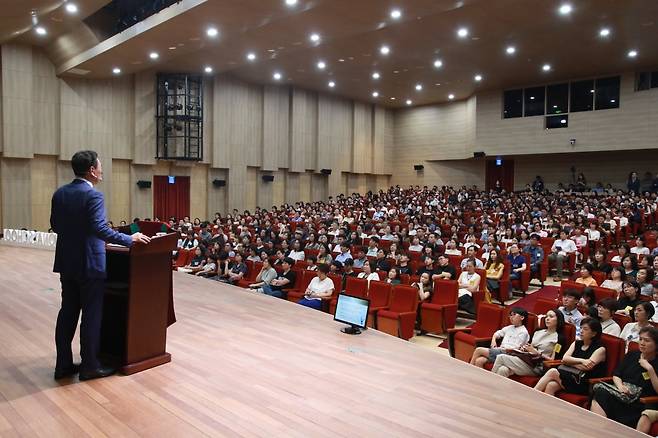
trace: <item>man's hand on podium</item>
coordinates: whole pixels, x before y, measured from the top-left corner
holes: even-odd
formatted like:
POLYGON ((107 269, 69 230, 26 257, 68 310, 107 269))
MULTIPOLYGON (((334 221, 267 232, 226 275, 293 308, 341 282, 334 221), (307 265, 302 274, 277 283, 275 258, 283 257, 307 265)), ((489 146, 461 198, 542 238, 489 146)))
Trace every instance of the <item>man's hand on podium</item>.
POLYGON ((151 241, 150 237, 147 236, 139 232, 138 232, 131 235, 132 241, 134 243, 138 243, 147 244, 151 241))

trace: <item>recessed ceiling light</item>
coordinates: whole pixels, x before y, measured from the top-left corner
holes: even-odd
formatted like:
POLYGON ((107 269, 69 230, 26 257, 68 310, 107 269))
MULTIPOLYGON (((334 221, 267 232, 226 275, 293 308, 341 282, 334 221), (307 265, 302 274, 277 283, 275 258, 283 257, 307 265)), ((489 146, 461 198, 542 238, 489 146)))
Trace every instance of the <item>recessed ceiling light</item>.
POLYGON ((210 37, 214 37, 218 36, 219 32, 217 28, 213 27, 209 27, 206 31, 207 36, 210 37))
POLYGON ((319 34, 315 33, 314 33, 309 36, 310 41, 315 42, 313 43, 317 43, 319 42, 321 38, 319 34))
POLYGON ((387 46, 385 45, 380 48, 380 53, 383 55, 388 55, 390 52, 390 48, 387 46))
POLYGON ((542 66, 542 70, 545 72, 546 72, 550 71, 552 67, 551 66, 550 64, 545 64, 542 66))
POLYGON ((120 74, 121 73, 121 69, 119 67, 115 67, 112 69, 112 73, 116 75, 120 74))
POLYGON ((72 3, 66 3, 65 8, 68 13, 73 14, 77 13, 78 12, 78 8, 76 4, 72 3))
POLYGON ((390 14, 391 18, 396 19, 397 19, 401 18, 402 14, 401 10, 397 9, 393 9, 390 14))
POLYGON ((560 122, 561 124, 565 124, 567 123, 566 119, 561 119, 560 122))
POLYGON ((177 47, 175 46, 171 46, 167 48, 170 50, 176 50, 177 47))
POLYGON ((343 58, 338 59, 339 62, 345 62, 345 59, 343 58))
POLYGON ((151 52, 149 55, 150 59, 155 60, 159 58, 159 54, 156 52, 151 52))
POLYGON ((468 36, 469 32, 470 31, 466 28, 460 28, 459 30, 458 28, 457 34, 460 38, 464 38, 468 36))
POLYGON ((336 84, 335 83, 334 81, 330 81, 328 84, 328 85, 330 88, 334 88, 336 84))
POLYGON ((422 84, 416 84, 415 87, 416 91, 421 91, 423 88, 422 84))
POLYGON ((326 67, 326 63, 323 61, 319 61, 317 64, 317 68, 321 70, 325 69, 326 67))
POLYGON ((474 76, 474 80, 477 82, 483 81, 481 80, 483 79, 482 75, 478 74, 474 76))
POLYGON ((209 74, 213 72, 213 68, 210 66, 206 66, 204 69, 205 73, 208 73, 209 74))
POLYGON ((406 99, 406 104, 408 105, 412 105, 413 101, 412 103, 412 100, 408 99, 407 101, 406 99))
POLYGON ((277 72, 276 71, 273 75, 273 79, 278 81, 278 79, 279 81, 282 77, 281 73, 277 72))
POLYGON ((607 37, 609 36, 611 32, 610 29, 606 28, 602 28, 599 32, 599 36, 603 37, 607 37))
POLYGON ((376 98, 379 97, 379 93, 376 91, 375 91, 372 93, 372 97, 376 98))
POLYGON ((372 78, 376 80, 377 80, 381 77, 380 74, 381 73, 375 72, 373 73, 372 74, 372 78))
POLYGON ((535 100, 535 97, 534 96, 530 96, 530 100, 535 100))
POLYGON ((573 9, 571 5, 567 3, 562 5, 561 5, 559 9, 559 13, 562 15, 567 15, 571 13, 573 9))
POLYGON ((506 49, 506 53, 509 55, 511 55, 515 53, 516 52, 516 48, 513 46, 508 46, 506 49))
POLYGON ((617 101, 615 99, 611 99, 610 101, 611 103, 615 103, 617 101))
POLYGON ((629 56, 627 57, 633 58, 637 57, 638 52, 635 50, 630 50, 627 55, 629 56))
POLYGON ((247 60, 252 61, 254 61, 256 58, 256 54, 252 52, 251 52, 246 55, 247 60))
POLYGON ((298 2, 298 0, 285 0, 286 5, 289 6, 295 6, 298 2))
POLYGON ((396 99, 396 97, 390 97, 390 100, 395 101, 396 99))
POLYGON ((455 98, 454 94, 449 94, 448 97, 449 100, 453 100, 455 98))
POLYGON ((35 29, 35 31, 38 35, 43 36, 47 34, 47 32, 45 28, 41 26, 37 26, 35 29))
POLYGON ((433 64, 435 68, 439 68, 442 67, 443 63, 442 60, 438 59, 436 60, 435 60, 433 64))

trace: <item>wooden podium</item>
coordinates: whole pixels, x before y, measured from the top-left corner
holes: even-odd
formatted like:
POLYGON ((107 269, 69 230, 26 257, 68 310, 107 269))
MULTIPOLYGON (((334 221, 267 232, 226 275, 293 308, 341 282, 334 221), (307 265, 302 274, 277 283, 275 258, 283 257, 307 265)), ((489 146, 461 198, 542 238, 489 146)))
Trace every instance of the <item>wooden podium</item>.
POLYGON ((171 255, 177 244, 177 234, 168 234, 152 238, 148 245, 135 244, 130 248, 111 245, 106 246, 107 264, 107 275, 103 311, 100 354, 108 363, 112 363, 125 374, 133 374, 171 361, 171 355, 166 352, 166 328, 175 321, 173 310, 173 287, 171 255))

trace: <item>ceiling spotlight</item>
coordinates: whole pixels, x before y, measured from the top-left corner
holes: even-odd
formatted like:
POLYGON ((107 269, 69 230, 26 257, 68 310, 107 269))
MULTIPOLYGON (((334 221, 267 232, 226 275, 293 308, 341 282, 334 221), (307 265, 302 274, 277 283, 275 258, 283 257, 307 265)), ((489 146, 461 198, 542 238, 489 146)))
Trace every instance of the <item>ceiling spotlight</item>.
POLYGON ((321 39, 319 34, 315 33, 314 33, 310 35, 309 39, 314 43, 318 43, 320 40, 321 39))
POLYGON ((296 5, 298 2, 298 0, 285 0, 286 5, 291 7, 296 5))
POLYGON ((550 64, 545 64, 542 66, 542 70, 545 72, 546 72, 550 71, 552 67, 551 66, 550 64))
POLYGON ((121 69, 119 67, 115 67, 112 69, 112 73, 116 75, 120 74, 121 73, 121 69))
POLYGON ((37 26, 35 29, 35 31, 38 35, 43 36, 47 34, 47 32, 45 28, 41 26, 37 26))
POLYGON ((387 46, 385 45, 380 48, 380 53, 383 55, 388 55, 390 52, 390 48, 387 46))
POLYGON ((375 91, 372 93, 372 97, 376 98, 379 97, 379 93, 376 91, 375 91))
POLYGON ((474 76, 474 80, 477 82, 483 81, 481 80, 483 79, 482 75, 478 74, 474 76))
POLYGON ((207 36, 210 37, 217 37, 219 33, 218 29, 214 27, 209 27, 206 31, 207 36))
POLYGON ((151 52, 149 55, 150 59, 155 60, 159 58, 159 54, 156 52, 151 52))
POLYGON ((279 79, 280 81, 282 77, 281 73, 277 72, 276 71, 273 75, 273 79, 278 81, 279 79))
POLYGON ((256 54, 252 52, 251 52, 246 55, 247 60, 252 61, 254 61, 256 58, 256 54))
POLYGON ((415 87, 416 91, 421 91, 423 88, 422 84, 416 84, 415 87))
POLYGON ((396 19, 397 19, 401 18, 402 14, 402 12, 398 9, 393 9, 390 14, 391 18, 396 19))
POLYGON ((562 15, 567 15, 571 13, 573 9, 571 5, 569 4, 562 4, 559 9, 559 13, 562 15))
POLYGON ((66 11, 71 14, 74 14, 78 12, 78 8, 76 4, 72 3, 66 3, 65 8, 66 11))
POLYGON ((408 105, 412 105, 413 101, 412 103, 412 100, 408 99, 407 101, 406 99, 406 104, 408 105))
POLYGON ((334 81, 330 81, 328 84, 328 85, 330 88, 334 88, 336 85, 334 81))
POLYGON ((209 66, 206 66, 204 69, 205 73, 208 73, 209 74, 213 72, 213 68, 209 66))
POLYGON ((633 58, 637 57, 638 53, 636 50, 630 50, 627 55, 628 57, 633 58))
POLYGON ((449 100, 453 100, 455 98, 454 94, 449 94, 448 97, 449 100))
POLYGON ((506 49, 506 53, 509 55, 511 55, 515 53, 516 52, 516 48, 513 46, 508 46, 506 49))
POLYGON ((391 102, 392 101, 395 101, 396 99, 396 97, 390 97, 391 102))
POLYGON ((602 28, 599 32, 599 36, 603 37, 607 37, 609 36, 611 32, 610 29, 606 28, 602 28))
POLYGON ((373 74, 372 72, 372 77, 374 80, 378 80, 381 77, 380 74, 381 73, 375 72, 373 74))
POLYGON ((443 63, 440 59, 436 59, 438 60, 435 60, 433 64, 435 68, 439 68, 442 67, 443 63))
POLYGON ((457 35, 461 38, 464 38, 468 36, 469 32, 467 28, 461 28, 457 31, 457 35))
POLYGON ((317 64, 317 68, 321 70, 325 69, 326 67, 326 63, 323 61, 319 61, 317 64))

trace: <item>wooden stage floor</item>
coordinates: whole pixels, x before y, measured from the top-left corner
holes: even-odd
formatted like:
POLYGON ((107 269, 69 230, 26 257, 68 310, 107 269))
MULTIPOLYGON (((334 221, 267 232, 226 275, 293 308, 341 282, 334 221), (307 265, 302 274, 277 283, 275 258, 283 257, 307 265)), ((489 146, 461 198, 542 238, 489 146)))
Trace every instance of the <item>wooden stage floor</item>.
POLYGON ((59 277, 51 272, 53 252, 0 246, 0 435, 57 437, 90 436, 126 437, 131 436, 175 437, 188 436, 332 437, 336 436, 515 437, 635 437, 635 431, 486 371, 480 370, 430 350, 370 329, 357 337, 340 333, 341 325, 332 321, 329 315, 279 300, 185 274, 175 273, 175 300, 178 322, 169 329, 168 349, 174 362, 131 376, 116 376, 80 384, 76 379, 57 384, 52 378, 55 356, 53 334, 59 303, 59 277))

